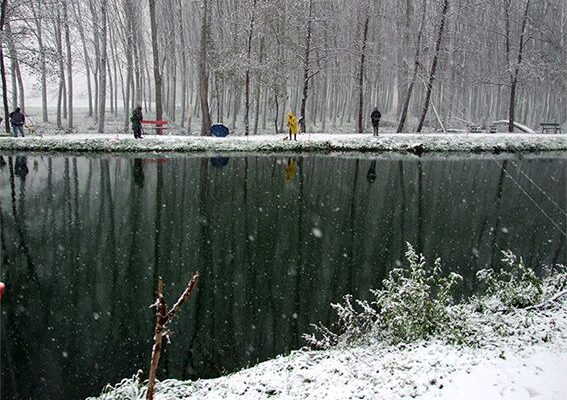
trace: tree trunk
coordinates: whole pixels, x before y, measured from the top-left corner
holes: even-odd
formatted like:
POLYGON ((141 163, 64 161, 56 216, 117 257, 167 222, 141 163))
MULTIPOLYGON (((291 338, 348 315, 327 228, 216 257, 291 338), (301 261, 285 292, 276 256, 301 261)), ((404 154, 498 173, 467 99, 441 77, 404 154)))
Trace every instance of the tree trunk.
POLYGON ((93 69, 93 76, 95 84, 94 93, 94 113, 95 121, 98 121, 99 117, 100 101, 101 97, 100 93, 101 89, 100 85, 101 81, 100 79, 101 67, 101 57, 100 40, 101 32, 99 28, 100 26, 98 16, 98 9, 93 2, 93 0, 89 0, 89 9, 92 16, 92 31, 95 54, 95 65, 93 69))
POLYGON ((74 13, 75 11, 75 17, 78 22, 78 29, 82 44, 83 53, 87 84, 88 108, 88 116, 93 116, 93 99, 91 79, 91 73, 90 58, 88 53, 85 34, 83 25, 81 22, 83 20, 80 3, 78 6, 75 2, 72 2, 74 13))
MULTIPOLYGON (((510 93, 509 106, 508 131, 513 133, 514 128, 516 93, 517 85, 518 81, 519 69, 523 59, 523 53, 525 41, 525 34, 529 12, 530 0, 527 0, 526 3, 523 16, 519 41, 517 61, 514 69, 510 68, 510 80, 511 78, 510 93)), ((508 54, 510 54, 509 49, 508 50, 508 54)))
POLYGON ((309 74, 309 60, 311 48, 312 32, 313 4, 313 0, 309 0, 309 6, 307 25, 305 43, 305 48, 303 70, 303 85, 301 105, 300 115, 303 119, 303 126, 306 127, 307 126, 306 109, 306 103, 308 94, 309 84, 309 80, 311 76, 309 74))
POLYGON ((22 112, 25 113, 25 107, 24 90, 20 67, 17 50, 14 44, 13 39, 10 23, 6 21, 5 27, 7 42, 11 60, 12 91, 12 96, 13 108, 20 107, 22 112))
POLYGON ((188 72, 187 67, 187 53, 185 41, 185 28, 183 16, 183 8, 180 0, 178 0, 177 5, 177 10, 179 22, 179 31, 181 51, 181 59, 182 67, 181 72, 182 76, 181 101, 181 121, 180 125, 182 129, 185 123, 187 110, 187 76, 188 72))
POLYGON ((423 34, 423 30, 425 22, 426 10, 426 5, 428 1, 424 0, 419 30, 418 32, 413 70, 410 82, 409 83, 402 110, 398 127, 396 132, 399 133, 403 131, 408 111, 411 98, 415 84, 419 65, 419 61, 421 49, 421 42, 423 34))
POLYGON ((160 71, 159 62, 158 36, 156 18, 156 0, 149 0, 149 5, 150 23, 152 47, 153 63, 153 70, 155 91, 156 115, 156 120, 163 120, 162 101, 162 79, 160 71))
POLYGON ((133 7, 132 0, 124 0, 123 5, 126 18, 125 34, 126 36, 125 50, 126 62, 126 83, 124 105, 124 132, 127 133, 129 129, 130 107, 130 97, 132 96, 131 89, 133 85, 133 53, 134 49, 133 44, 134 37, 133 22, 133 7))
POLYGON ((208 100, 208 94, 209 90, 208 83, 209 78, 208 74, 207 57, 208 49, 209 9, 209 0, 203 0, 203 11, 201 31, 200 42, 199 67, 199 89, 200 93, 201 117, 202 122, 201 127, 201 136, 210 136, 210 131, 211 121, 208 100))
POLYGON ((63 49, 61 33, 61 28, 62 24, 59 9, 57 9, 54 21, 53 20, 54 26, 55 40, 56 44, 59 75, 59 83, 57 103, 57 111, 56 122, 58 129, 63 127, 62 119, 66 113, 66 109, 63 111, 65 100, 64 101, 65 89, 65 74, 63 49))
POLYGON ((364 103, 364 76, 365 58, 365 54, 367 42, 368 29, 369 23, 369 11, 367 8, 366 13, 366 17, 363 30, 362 44, 360 61, 358 82, 359 86, 358 113, 358 133, 363 133, 364 131, 363 117, 364 103))
POLYGON ((252 13, 250 19, 247 48, 247 66, 245 76, 245 113, 244 118, 245 132, 245 136, 249 136, 249 123, 250 101, 250 70, 251 60, 252 42, 256 10, 257 0, 253 0, 252 9, 252 13))
MULTIPOLYGON (((4 113, 5 129, 7 133, 10 133, 9 116, 9 110, 7 90, 6 74, 5 67, 3 47, 3 43, 0 42, 0 75, 2 82, 2 91, 3 97, 4 113)), ((3 34, 6 20, 6 11, 8 0, 2 0, 1 4, 0 15, 0 30, 3 34)), ((5 37, 2 35, 0 38, 5 37)))
POLYGON ((429 80, 427 86, 426 98, 424 104, 420 120, 417 128, 417 132, 421 132, 423 127, 429 106, 433 84, 435 77, 439 54, 441 46, 442 39, 446 17, 448 10, 449 4, 449 0, 444 0, 439 30, 435 46, 435 52, 431 68, 429 75, 429 80))
POLYGON ((98 133, 104 133, 105 123, 106 101, 106 84, 107 62, 107 14, 108 0, 102 0, 101 9, 101 24, 102 28, 101 33, 101 41, 100 68, 99 72, 100 76, 99 93, 99 110, 98 133))
POLYGON ((42 119, 44 123, 49 121, 48 115, 47 104, 47 68, 46 63, 45 50, 43 40, 42 18, 38 15, 37 10, 43 9, 42 0, 38 0, 36 10, 36 4, 33 5, 32 9, 37 35, 39 56, 40 58, 41 89, 42 107, 42 119))
POLYGON ((70 37, 70 22, 68 12, 68 7, 67 0, 63 0, 63 16, 65 27, 65 36, 67 56, 67 94, 68 98, 67 102, 68 106, 68 130, 70 131, 74 128, 73 113, 73 88, 72 65, 71 38, 70 37))

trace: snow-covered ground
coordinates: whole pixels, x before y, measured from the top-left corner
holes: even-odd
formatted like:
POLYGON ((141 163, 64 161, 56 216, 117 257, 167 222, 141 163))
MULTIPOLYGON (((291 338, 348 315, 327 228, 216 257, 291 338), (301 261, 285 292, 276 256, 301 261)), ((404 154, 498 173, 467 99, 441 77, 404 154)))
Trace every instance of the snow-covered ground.
POLYGON ((224 138, 172 135, 147 135, 141 140, 135 140, 131 134, 90 134, 30 135, 24 138, 0 137, 0 150, 35 151, 64 151, 79 152, 88 151, 111 152, 275 152, 346 152, 350 151, 367 152, 380 152, 387 151, 410 152, 420 154, 424 152, 494 152, 567 151, 567 135, 553 134, 480 134, 470 133, 448 134, 402 134, 386 133, 374 138, 371 134, 339 134, 307 133, 298 135, 298 141, 284 140, 284 135, 230 136, 224 138))
MULTIPOLYGON (((504 335, 493 332, 490 324, 481 324, 484 339, 479 347, 448 345, 436 340, 393 346, 372 341, 356 347, 345 347, 322 351, 296 351, 285 357, 280 357, 230 375, 210 380, 186 381, 168 380, 158 383, 156 399, 165 400, 190 399, 405 399, 413 398, 426 400, 439 399, 521 400, 526 399, 567 400, 567 302, 564 298, 554 308, 542 311, 517 310, 509 314, 497 314, 490 317, 499 320, 494 326, 506 327, 504 335)), ((127 379, 101 396, 100 400, 144 398, 145 388, 133 379, 127 379)))

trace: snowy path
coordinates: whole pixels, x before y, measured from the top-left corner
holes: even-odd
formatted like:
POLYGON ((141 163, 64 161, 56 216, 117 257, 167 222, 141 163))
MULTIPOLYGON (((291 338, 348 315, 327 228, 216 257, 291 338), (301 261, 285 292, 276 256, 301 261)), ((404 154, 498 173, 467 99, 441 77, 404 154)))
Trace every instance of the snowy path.
POLYGON ((0 150, 35 151, 60 151, 81 152, 88 151, 111 152, 260 152, 268 153, 275 152, 378 152, 389 151, 421 153, 426 152, 498 152, 563 151, 567 150, 567 135, 549 134, 383 134, 376 138, 368 134, 301 134, 297 142, 285 140, 283 135, 236 136, 222 138, 191 136, 163 136, 149 135, 141 140, 135 140, 132 135, 86 134, 70 134, 68 135, 31 136, 17 139, 6 137, 0 137, 0 150))

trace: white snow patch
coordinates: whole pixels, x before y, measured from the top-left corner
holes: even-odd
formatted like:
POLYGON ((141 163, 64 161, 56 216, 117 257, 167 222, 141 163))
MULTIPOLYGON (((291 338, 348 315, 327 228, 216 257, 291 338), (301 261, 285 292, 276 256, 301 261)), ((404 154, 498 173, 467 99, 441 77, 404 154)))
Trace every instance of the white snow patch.
POLYGON ((347 152, 351 151, 366 152, 378 152, 391 151, 420 153, 425 152, 449 152, 552 151, 567 151, 567 135, 553 134, 392 134, 383 134, 377 137, 367 134, 304 134, 296 141, 283 141, 281 135, 231 136, 224 138, 172 135, 147 135, 139 141, 128 134, 92 134, 69 134, 34 136, 29 135, 24 138, 0 137, 0 149, 24 151, 117 152, 288 152, 347 152))

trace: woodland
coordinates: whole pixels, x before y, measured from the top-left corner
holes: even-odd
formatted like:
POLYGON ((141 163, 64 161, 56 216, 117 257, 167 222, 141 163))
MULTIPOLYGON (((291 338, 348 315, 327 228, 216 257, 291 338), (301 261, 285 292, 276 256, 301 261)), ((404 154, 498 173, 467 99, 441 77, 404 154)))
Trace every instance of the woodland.
POLYGON ((308 132, 362 132, 369 126, 368 115, 375 106, 382 111, 384 125, 396 132, 444 131, 465 124, 489 125, 492 120, 507 120, 509 131, 514 131, 514 121, 534 127, 545 121, 563 124, 567 119, 567 27, 567 1, 557 0, 124 0, 2 0, 0 17, 1 43, 0 63, 4 118, 8 130, 8 112, 18 106, 26 111, 26 100, 36 92, 42 106, 35 119, 53 123, 64 132, 82 131, 77 116, 85 113, 102 133, 110 116, 123 120, 123 130, 128 131, 130 114, 137 103, 156 120, 166 119, 188 131, 208 136, 211 122, 225 123, 235 133, 244 135, 283 131, 288 110, 303 116, 308 132), (78 98, 85 106, 77 107, 78 98))

